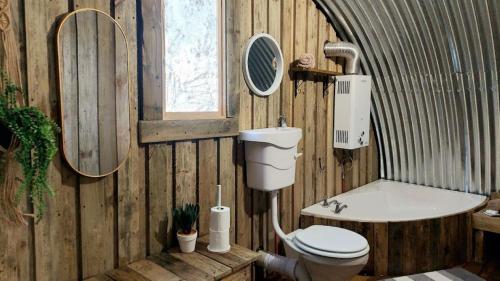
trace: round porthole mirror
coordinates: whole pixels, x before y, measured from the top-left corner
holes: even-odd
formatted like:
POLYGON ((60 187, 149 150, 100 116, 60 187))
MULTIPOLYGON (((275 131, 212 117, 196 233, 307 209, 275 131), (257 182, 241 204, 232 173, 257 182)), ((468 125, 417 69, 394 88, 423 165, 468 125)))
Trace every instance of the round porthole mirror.
POLYGON ((279 88, 283 75, 283 56, 278 43, 271 35, 263 33, 254 35, 250 38, 245 48, 243 55, 243 72, 246 83, 253 93, 260 96, 268 96, 275 92, 279 88))

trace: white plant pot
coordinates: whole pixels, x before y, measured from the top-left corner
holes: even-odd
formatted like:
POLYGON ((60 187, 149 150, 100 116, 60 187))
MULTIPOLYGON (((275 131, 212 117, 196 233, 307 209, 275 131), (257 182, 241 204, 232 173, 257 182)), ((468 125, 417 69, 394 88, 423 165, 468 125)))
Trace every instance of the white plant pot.
POLYGON ((192 230, 194 231, 194 233, 188 234, 184 234, 180 232, 177 232, 177 237, 179 244, 181 252, 186 253, 190 253, 194 251, 196 245, 196 241, 198 234, 196 230, 192 230))

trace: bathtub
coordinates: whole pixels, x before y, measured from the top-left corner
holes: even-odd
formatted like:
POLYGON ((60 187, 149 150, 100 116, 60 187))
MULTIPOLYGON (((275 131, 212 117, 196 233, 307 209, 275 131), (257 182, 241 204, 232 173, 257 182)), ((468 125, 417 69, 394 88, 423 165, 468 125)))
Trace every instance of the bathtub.
POLYGON ((353 230, 366 237, 371 246, 370 259, 365 269, 366 273, 378 276, 395 276, 412 274, 456 266, 468 260, 472 254, 472 245, 473 241, 471 223, 471 214, 486 203, 487 197, 479 195, 386 180, 379 180, 328 199, 330 203, 333 199, 349 205, 338 214, 332 213, 333 205, 328 208, 323 207, 321 202, 301 210, 301 227, 317 224, 337 226, 353 230))

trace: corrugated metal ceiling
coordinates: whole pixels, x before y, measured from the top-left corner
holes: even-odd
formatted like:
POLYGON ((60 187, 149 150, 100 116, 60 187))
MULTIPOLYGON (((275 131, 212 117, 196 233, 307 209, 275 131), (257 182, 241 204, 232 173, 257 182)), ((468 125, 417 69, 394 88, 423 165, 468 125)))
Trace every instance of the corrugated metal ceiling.
POLYGON ((362 72, 372 75, 374 82, 372 96, 372 116, 377 132, 381 163, 381 173, 384 178, 425 185, 486 194, 500 190, 500 121, 499 82, 500 48, 500 0, 315 0, 318 6, 327 16, 342 40, 356 43, 362 50, 362 72))

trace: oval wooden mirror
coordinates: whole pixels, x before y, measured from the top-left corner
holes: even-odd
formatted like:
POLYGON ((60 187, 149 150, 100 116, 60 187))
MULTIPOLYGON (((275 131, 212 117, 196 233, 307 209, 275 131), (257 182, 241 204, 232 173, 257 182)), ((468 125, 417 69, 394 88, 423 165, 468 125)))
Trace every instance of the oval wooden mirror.
POLYGON ((89 177, 100 177, 115 172, 128 156, 130 145, 130 122, 128 49, 126 36, 119 24, 110 16, 104 12, 92 9, 80 9, 66 15, 62 20, 57 31, 57 50, 63 153, 68 163, 76 172, 89 177))

